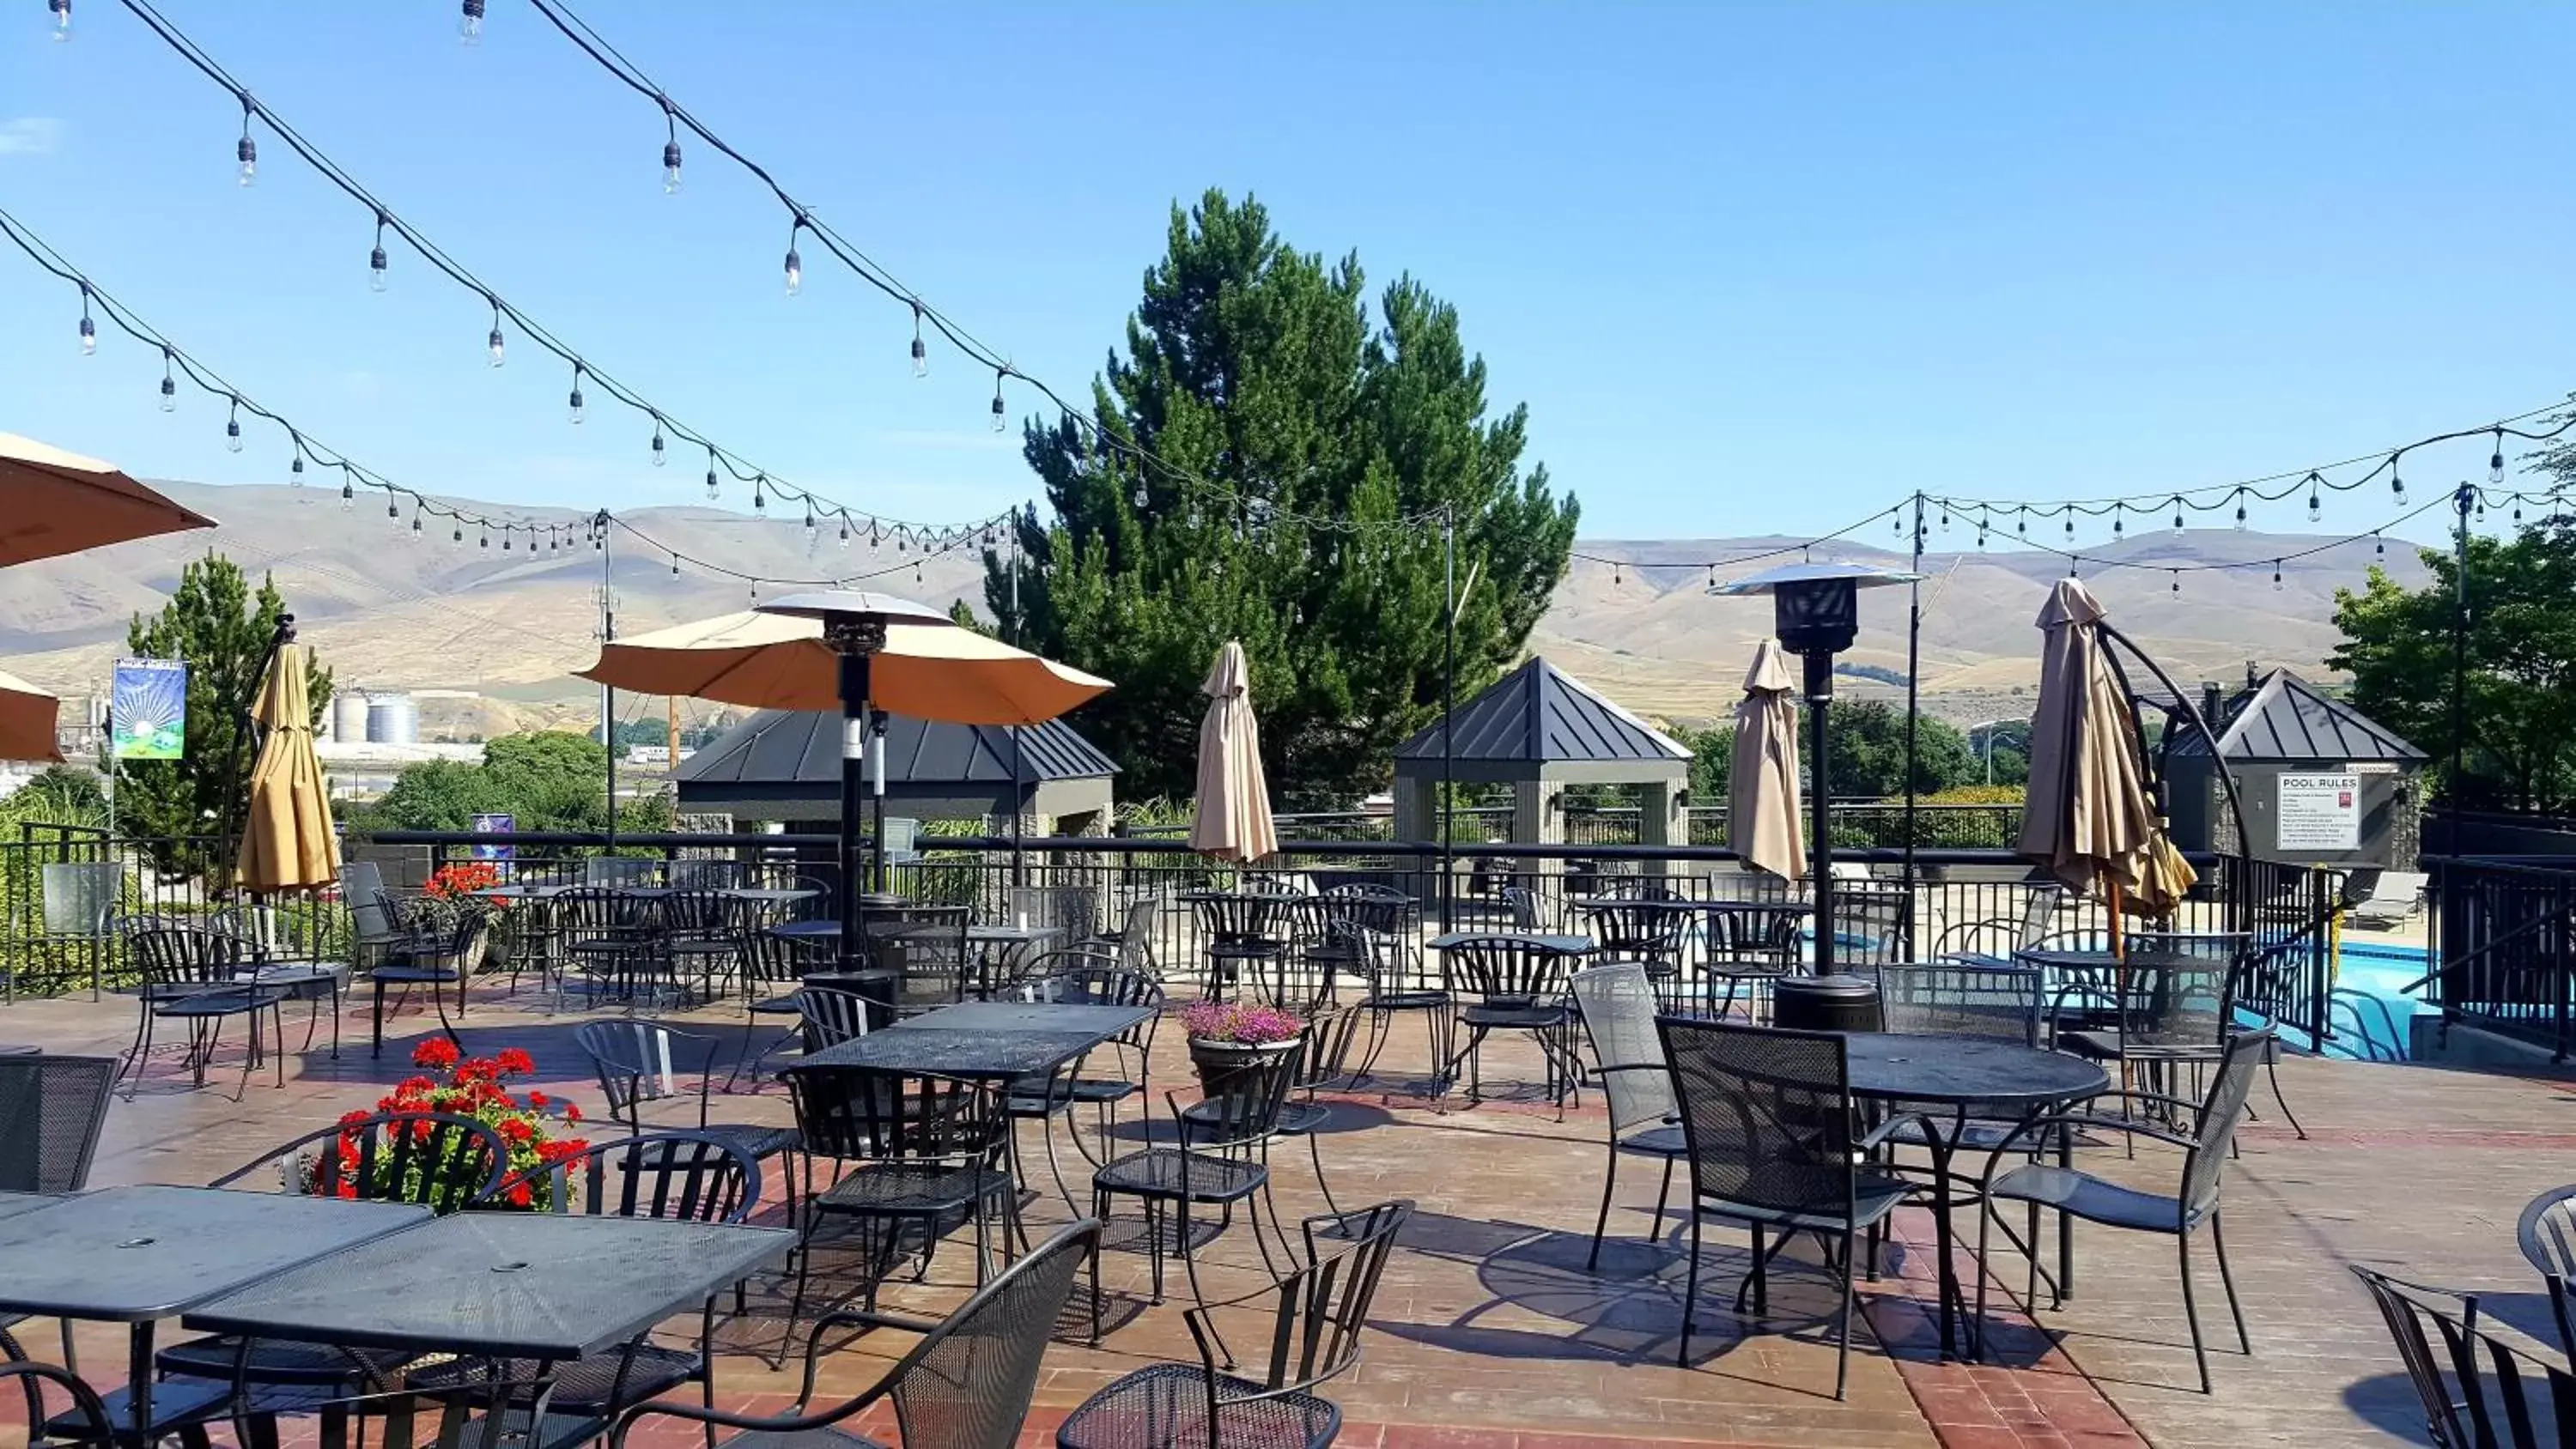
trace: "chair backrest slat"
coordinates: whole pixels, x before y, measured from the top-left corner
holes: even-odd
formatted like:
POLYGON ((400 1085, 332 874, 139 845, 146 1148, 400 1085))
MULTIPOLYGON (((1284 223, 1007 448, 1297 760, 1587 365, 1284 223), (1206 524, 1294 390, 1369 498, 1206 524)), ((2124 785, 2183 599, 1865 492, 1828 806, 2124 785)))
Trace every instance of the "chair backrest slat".
POLYGON ((2549 1362, 2479 1328, 2477 1297, 2407 1283, 2358 1264, 2352 1268, 2374 1299, 2421 1405, 2431 1439, 2443 1449, 2537 1449, 2544 1443, 2563 1445, 2576 1437, 2576 1377, 2560 1364, 2549 1362), (2545 1417, 2534 1412, 2531 1385, 2546 1386, 2549 1401, 2545 1417), (2544 1439, 2542 1423, 2555 1425, 2544 1439))
POLYGON ((797 1065, 783 1073, 790 1086, 800 1135, 808 1151, 853 1161, 926 1161, 979 1163, 995 1158, 1004 1145, 1007 1125, 994 1084, 931 1075, 843 1066, 797 1065))
POLYGON ((595 1143, 578 1154, 507 1176, 476 1205, 509 1210, 538 1206, 552 1212, 713 1223, 743 1222, 759 1204, 758 1165, 738 1147, 719 1139, 691 1132, 668 1132, 595 1143))
POLYGON ((495 1130, 478 1120, 450 1114, 421 1112, 381 1112, 353 1118, 294 1138, 209 1183, 213 1187, 234 1187, 264 1171, 273 1172, 277 1189, 292 1194, 420 1204, 440 1214, 462 1209, 488 1193, 506 1171, 509 1151, 495 1130))

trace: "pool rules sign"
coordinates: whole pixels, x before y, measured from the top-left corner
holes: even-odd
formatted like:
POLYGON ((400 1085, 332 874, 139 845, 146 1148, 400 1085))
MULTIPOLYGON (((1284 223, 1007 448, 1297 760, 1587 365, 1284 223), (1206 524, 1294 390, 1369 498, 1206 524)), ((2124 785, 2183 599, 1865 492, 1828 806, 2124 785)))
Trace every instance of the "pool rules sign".
POLYGON ((2362 818, 2360 777, 2354 773, 2284 773, 2277 776, 2276 821, 2278 850, 2285 852, 2349 852, 2359 850, 2362 818))

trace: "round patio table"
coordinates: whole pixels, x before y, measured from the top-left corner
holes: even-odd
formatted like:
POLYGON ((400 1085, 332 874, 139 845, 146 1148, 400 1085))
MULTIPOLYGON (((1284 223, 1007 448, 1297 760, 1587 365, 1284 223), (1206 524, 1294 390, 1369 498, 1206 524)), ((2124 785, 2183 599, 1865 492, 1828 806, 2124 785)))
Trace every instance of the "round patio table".
POLYGON ((1960 1291, 1954 1267, 1950 1161, 1970 1115, 2019 1120, 2099 1094, 2111 1085, 2106 1071, 2097 1064, 2075 1057, 1990 1038, 1943 1035, 1853 1032, 1843 1035, 1852 1097, 1925 1112, 1938 1130, 1942 1114, 1949 1116, 1948 1129, 1931 1131, 1923 1144, 1930 1152, 1942 1350, 1954 1352, 1960 1291))

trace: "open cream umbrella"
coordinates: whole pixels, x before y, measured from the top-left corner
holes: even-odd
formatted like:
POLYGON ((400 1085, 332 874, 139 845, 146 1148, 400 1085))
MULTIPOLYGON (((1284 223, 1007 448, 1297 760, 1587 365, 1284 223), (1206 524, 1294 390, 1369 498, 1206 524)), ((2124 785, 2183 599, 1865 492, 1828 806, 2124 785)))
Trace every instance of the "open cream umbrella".
POLYGON ((2080 580, 2059 579, 2035 622, 2044 634, 2039 696, 2032 726, 2025 822, 2016 848, 2074 891, 2110 902, 2116 943, 2123 903, 2149 914, 2169 912, 2194 880, 2190 868, 2162 835, 2127 694, 2112 667, 2100 626, 2106 612, 2080 580))
POLYGON ((236 886, 263 892, 320 888, 337 882, 341 859, 323 774, 315 751, 305 656, 288 637, 279 645, 250 717, 265 732, 249 783, 249 809, 237 862, 236 886))
POLYGON ((107 463, 56 449, 14 434, 0 433, 0 567, 75 553, 133 539, 214 526, 214 521, 167 499, 107 463))
POLYGON ((1744 682, 1745 696, 1735 711, 1729 783, 1728 841, 1744 862, 1791 881, 1803 877, 1807 858, 1802 837, 1795 683, 1777 640, 1763 639, 1744 682))
POLYGON ((1226 860, 1247 864, 1277 852, 1278 842, 1259 748, 1257 723, 1249 697, 1249 668, 1241 644, 1229 640, 1220 650, 1201 691, 1211 699, 1199 733, 1195 809, 1189 843, 1194 850, 1226 860))
POLYGON ((58 698, 18 678, 0 672, 0 760, 62 761, 57 745, 58 698))

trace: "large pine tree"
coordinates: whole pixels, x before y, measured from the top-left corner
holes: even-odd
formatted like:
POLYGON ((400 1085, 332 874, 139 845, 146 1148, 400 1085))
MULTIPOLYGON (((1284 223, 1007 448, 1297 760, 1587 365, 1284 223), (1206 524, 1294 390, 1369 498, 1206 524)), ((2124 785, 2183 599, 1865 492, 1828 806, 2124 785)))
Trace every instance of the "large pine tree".
POLYGON ((1314 808, 1347 801, 1387 781, 1394 745, 1437 713, 1443 686, 1443 509, 1455 519, 1458 580, 1477 579, 1459 614, 1457 676, 1462 700, 1516 658, 1567 564, 1578 506, 1552 494, 1544 464, 1521 473, 1527 409, 1488 418, 1484 364, 1463 346, 1456 311, 1408 276, 1383 289, 1373 318, 1355 254, 1333 264, 1282 243, 1260 204, 1212 191, 1192 210, 1173 209, 1167 256, 1146 273, 1142 303, 1093 391, 1093 422, 1123 446, 1094 447, 1071 418, 1028 427, 1023 448, 1055 517, 1024 520, 1017 613, 1005 565, 988 553, 987 604, 1008 639, 1111 678, 1119 687, 1081 712, 1081 727, 1122 764, 1130 797, 1190 793, 1204 673, 1224 640, 1240 639, 1250 658, 1267 768, 1283 808, 1314 808))

